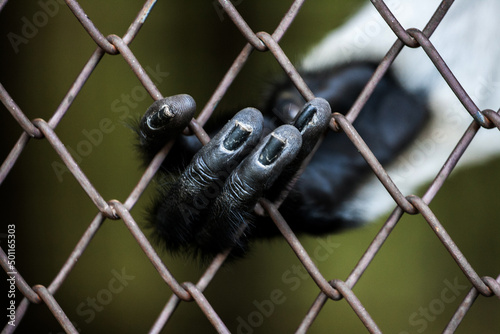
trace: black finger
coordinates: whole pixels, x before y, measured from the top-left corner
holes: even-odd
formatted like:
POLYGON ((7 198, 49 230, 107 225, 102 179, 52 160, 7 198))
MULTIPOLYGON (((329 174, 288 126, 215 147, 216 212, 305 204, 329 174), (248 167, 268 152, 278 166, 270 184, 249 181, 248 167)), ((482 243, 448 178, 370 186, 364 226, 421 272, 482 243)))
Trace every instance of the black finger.
POLYGON ((260 138, 262 130, 263 118, 258 110, 251 108, 246 108, 233 117, 213 139, 196 154, 176 183, 172 185, 164 195, 155 212, 154 220, 158 234, 166 241, 168 248, 175 250, 188 245, 195 230, 198 229, 209 205, 219 194, 227 177, 238 164, 254 147, 260 138))
POLYGON ((261 140, 261 142, 254 150, 234 171, 226 183, 222 196, 223 200, 234 206, 246 206, 250 208, 254 205, 263 192, 270 187, 282 171, 295 157, 299 151, 302 144, 302 139, 299 133, 295 127, 288 125, 283 125, 261 140))
POLYGON ((299 170, 303 162, 312 151, 327 128, 331 118, 331 109, 329 103, 325 100, 321 98, 315 98, 304 105, 304 106, 294 119, 293 124, 300 132, 302 137, 302 146, 296 157, 283 172, 270 190, 266 193, 266 197, 273 201, 280 199, 282 195, 286 194, 292 185, 291 182, 299 170))
POLYGON ((150 155, 154 155, 168 140, 172 139, 181 133, 186 127, 194 115, 196 108, 196 104, 193 98, 186 94, 181 94, 168 97, 154 102, 147 110, 140 122, 139 127, 140 146, 150 155))
POLYGON ((254 108, 245 108, 235 115, 211 141, 196 154, 193 160, 198 159, 202 159, 209 169, 213 171, 224 171, 230 173, 236 166, 233 162, 239 162, 253 149, 258 142, 262 133, 263 123, 263 118, 261 112, 254 108))
POLYGON ((293 124, 301 133, 303 142, 301 149, 297 157, 298 159, 302 159, 309 154, 327 128, 331 118, 331 109, 329 104, 324 98, 315 98, 306 103, 300 112, 296 117, 293 124))
POLYGON ((229 247, 241 245, 238 240, 240 232, 247 222, 249 214, 265 190, 269 188, 277 177, 288 164, 293 160, 300 149, 302 142, 300 132, 294 127, 290 125, 283 125, 264 138, 249 156, 239 164, 227 180, 222 191, 211 208, 209 220, 197 236, 197 242, 206 252, 215 252, 224 250, 229 247))

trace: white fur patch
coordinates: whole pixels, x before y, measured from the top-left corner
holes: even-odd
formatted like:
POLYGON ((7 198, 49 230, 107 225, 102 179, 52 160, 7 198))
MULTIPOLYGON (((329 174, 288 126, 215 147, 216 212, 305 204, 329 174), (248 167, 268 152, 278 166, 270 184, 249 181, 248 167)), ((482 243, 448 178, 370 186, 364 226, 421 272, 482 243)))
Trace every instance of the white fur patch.
MULTIPOLYGON (((430 181, 435 177, 469 124, 472 118, 443 79, 423 49, 404 48, 391 67, 399 80, 409 91, 427 96, 432 118, 428 126, 414 143, 387 169, 390 176, 404 195, 410 195, 420 186, 430 181)), ((479 109, 490 109, 497 110, 500 106, 500 52, 498 15, 500 11, 500 0, 456 0, 430 40, 479 109)), ((370 2, 340 28, 331 33, 307 55, 302 64, 303 69, 311 70, 358 60, 380 60, 396 40, 396 36, 377 12, 370 2)), ((370 221, 394 208, 396 204, 374 175, 359 189, 359 193, 340 210, 340 216, 351 219, 370 221)), ((386 2, 405 29, 413 27, 423 29, 440 2, 435 0, 413 0, 405 1, 394 0, 386 2)), ((500 154, 500 132, 496 129, 481 129, 458 164, 462 167, 483 162, 500 154)))

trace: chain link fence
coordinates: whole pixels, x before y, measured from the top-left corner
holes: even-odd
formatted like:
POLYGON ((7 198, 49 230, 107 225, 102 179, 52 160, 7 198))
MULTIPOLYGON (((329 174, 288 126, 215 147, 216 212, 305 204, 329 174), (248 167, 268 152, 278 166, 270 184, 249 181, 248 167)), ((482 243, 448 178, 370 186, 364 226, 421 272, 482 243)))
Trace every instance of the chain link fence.
MULTIPOLYGON (((346 279, 324 277, 312 256, 290 229, 275 205, 265 200, 260 203, 273 220, 319 290, 317 297, 299 324, 296 332, 303 333, 310 328, 328 300, 345 300, 369 332, 378 333, 382 327, 363 305, 363 296, 359 296, 352 290, 372 263, 402 216, 406 214, 422 216, 471 284, 470 289, 445 328, 444 332, 454 332, 467 315, 468 311, 479 296, 500 297, 500 276, 481 276, 466 258, 429 205, 437 194, 480 128, 500 128, 500 116, 493 110, 479 110, 428 40, 454 2, 445 0, 435 7, 439 8, 423 30, 407 29, 401 25, 383 1, 371 1, 377 10, 394 32, 397 38, 357 101, 346 115, 334 114, 330 126, 332 131, 343 131, 351 140, 395 201, 396 207, 346 279), (440 171, 423 196, 403 194, 363 141, 352 124, 376 85, 403 48, 424 48, 424 50, 470 114, 472 122, 440 171)), ((0 85, 0 99, 23 132, 2 163, 0 171, 0 185, 16 170, 16 164, 26 149, 36 140, 46 141, 60 158, 62 168, 67 169, 92 201, 98 211, 54 279, 47 285, 32 285, 15 266, 15 251, 10 242, 1 243, 0 260, 12 291, 13 284, 24 297, 13 312, 7 313, 8 322, 2 333, 12 333, 21 324, 30 304, 44 304, 67 333, 76 333, 77 329, 55 296, 101 229, 105 220, 121 220, 173 293, 151 327, 152 334, 160 332, 182 302, 194 302, 218 332, 229 333, 224 320, 214 309, 204 293, 225 262, 228 252, 219 255, 206 269, 197 282, 181 282, 162 259, 146 237, 130 211, 142 195, 171 148, 171 142, 154 158, 125 201, 109 200, 92 183, 79 165, 75 152, 70 152, 55 130, 65 115, 71 113, 71 106, 105 56, 114 55, 123 58, 149 95, 156 100, 163 97, 149 71, 144 67, 129 46, 154 8, 155 1, 146 1, 123 36, 111 35, 105 36, 89 18, 84 5, 72 0, 64 2, 97 46, 55 111, 48 120, 40 118, 30 120, 19 106, 22 99, 9 95, 8 88, 0 85)), ((281 47, 280 42, 300 11, 305 0, 294 1, 273 32, 255 32, 235 6, 236 2, 219 0, 216 15, 227 15, 245 38, 247 42, 197 117, 190 122, 189 130, 205 144, 209 139, 203 127, 250 58, 253 51, 267 52, 272 54, 303 96, 311 100, 314 96, 281 47)), ((7 241, 14 240, 16 225, 7 223, 7 241)), ((0 12, 9 1, 0 1, 0 12)), ((497 260, 492 268, 499 268, 497 260)), ((115 278, 121 274, 114 272, 115 278)))

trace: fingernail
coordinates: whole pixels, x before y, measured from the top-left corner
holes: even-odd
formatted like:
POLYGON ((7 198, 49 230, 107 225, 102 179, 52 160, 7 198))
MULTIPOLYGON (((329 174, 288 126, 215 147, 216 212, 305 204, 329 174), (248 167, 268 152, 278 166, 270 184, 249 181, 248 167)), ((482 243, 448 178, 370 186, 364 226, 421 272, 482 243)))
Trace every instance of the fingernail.
POLYGON ((285 142, 279 139, 272 135, 271 135, 268 141, 262 150, 259 156, 258 161, 262 164, 266 166, 271 164, 278 158, 282 151, 285 146, 285 142))
POLYGON ((160 129, 163 127, 173 119, 175 115, 171 112, 168 105, 164 103, 158 111, 154 113, 147 118, 147 124, 150 129, 155 130, 160 129))
POLYGON ((252 132, 250 128, 243 127, 245 126, 239 122, 236 122, 229 135, 225 138, 223 142, 223 146, 228 150, 233 151, 239 148, 248 138, 252 132))
POLYGON ((305 127, 310 123, 317 111, 316 107, 310 104, 309 103, 301 112, 297 118, 294 123, 294 125, 301 133, 305 127))

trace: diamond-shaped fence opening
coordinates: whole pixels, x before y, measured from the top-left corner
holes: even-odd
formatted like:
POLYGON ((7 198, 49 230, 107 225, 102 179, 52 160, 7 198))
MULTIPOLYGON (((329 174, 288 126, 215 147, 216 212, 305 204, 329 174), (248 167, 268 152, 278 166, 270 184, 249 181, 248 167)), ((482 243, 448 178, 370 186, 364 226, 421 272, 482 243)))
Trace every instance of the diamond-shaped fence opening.
MULTIPOLYGON (((203 139, 203 126, 213 114, 228 113, 255 102, 274 75, 285 71, 305 97, 313 96, 291 63, 307 52, 312 45, 360 5, 338 1, 271 3, 263 1, 212 1, 124 3, 42 0, 28 4, 0 0, 1 55, 0 94, 2 104, 2 163, 0 171, 2 221, 0 262, 4 270, 5 332, 161 332, 213 331, 246 333, 269 332, 361 332, 451 332, 458 328, 466 332, 497 332, 500 328, 498 317, 500 234, 497 199, 498 160, 446 179, 476 131, 494 131, 500 122, 495 110, 477 110, 427 38, 439 25, 453 1, 436 2, 437 11, 423 31, 401 26, 390 10, 405 5, 397 1, 371 1, 393 30, 395 43, 376 71, 383 74, 400 52, 419 45, 436 66, 467 109, 472 110, 471 124, 435 180, 415 195, 403 194, 390 181, 352 125, 363 99, 346 116, 334 114, 330 131, 345 131, 395 200, 393 213, 378 222, 356 231, 321 237, 295 236, 274 204, 262 200, 262 206, 275 222, 284 236, 273 241, 257 243, 247 259, 223 266, 227 254, 222 254, 206 267, 165 254, 150 241, 143 223, 152 176, 169 150, 166 146, 145 170, 140 166, 129 127, 155 99, 184 92, 195 96, 199 110, 189 129, 203 139)), ((480 93, 498 92, 497 82, 487 82, 480 93)), ((378 80, 374 75, 365 92, 378 80)), ((423 150, 433 150, 423 142, 423 150)))

